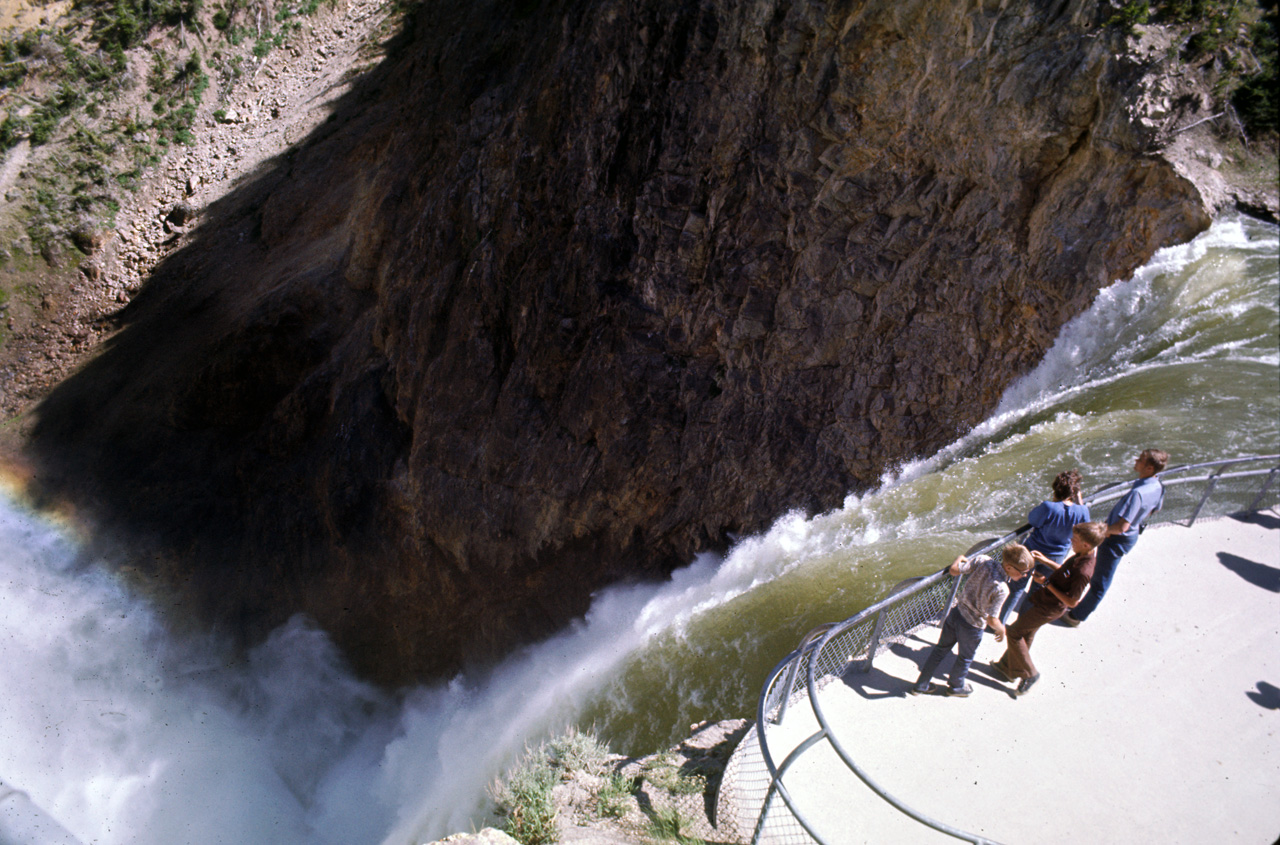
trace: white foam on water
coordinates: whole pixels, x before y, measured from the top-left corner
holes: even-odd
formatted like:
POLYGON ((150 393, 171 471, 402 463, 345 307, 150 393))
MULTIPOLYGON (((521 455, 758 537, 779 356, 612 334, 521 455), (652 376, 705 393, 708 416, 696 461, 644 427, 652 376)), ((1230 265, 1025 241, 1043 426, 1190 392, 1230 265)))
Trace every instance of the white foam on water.
MULTIPOLYGON (((1216 222, 1209 230, 1186 244, 1162 249, 1132 277, 1101 290, 1090 309, 1067 322, 1039 367, 1007 389, 993 416, 961 440, 987 436, 1012 421, 1065 402, 1083 392, 1108 386, 1139 371, 1172 363, 1197 334, 1194 323, 1205 311, 1229 320, 1260 304, 1275 310, 1271 296, 1250 291, 1226 290, 1227 286, 1239 287, 1240 272, 1199 273, 1187 279, 1184 272, 1216 250, 1233 249, 1273 255, 1277 248, 1276 229, 1229 218, 1216 222)), ((1193 358, 1223 357, 1234 345, 1197 351, 1193 358)))

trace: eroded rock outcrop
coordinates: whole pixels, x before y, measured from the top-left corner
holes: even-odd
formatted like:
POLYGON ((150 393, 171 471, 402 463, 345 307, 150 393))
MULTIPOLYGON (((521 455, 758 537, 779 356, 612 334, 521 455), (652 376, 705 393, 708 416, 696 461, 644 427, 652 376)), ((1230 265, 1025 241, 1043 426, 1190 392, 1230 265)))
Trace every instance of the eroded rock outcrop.
POLYGON ((46 495, 70 498, 157 555, 141 568, 161 578, 197 616, 255 632, 301 610, 313 615, 369 675, 394 682, 439 672, 548 632, 586 609, 592 591, 621 578, 659 576, 736 532, 758 531, 789 508, 831 508, 898 460, 932 451, 986 416, 1009 381, 1038 362, 1062 324, 1163 245, 1187 239, 1210 223, 1200 192, 1156 152, 1186 102, 1154 119, 1139 104, 1158 59, 1124 54, 1125 35, 1102 26, 1111 11, 1099 2, 742 2, 723 0, 467 3, 424 5, 390 60, 360 84, 304 146, 204 213, 193 244, 165 263, 125 314, 125 327, 102 354, 44 401, 32 441, 46 495))

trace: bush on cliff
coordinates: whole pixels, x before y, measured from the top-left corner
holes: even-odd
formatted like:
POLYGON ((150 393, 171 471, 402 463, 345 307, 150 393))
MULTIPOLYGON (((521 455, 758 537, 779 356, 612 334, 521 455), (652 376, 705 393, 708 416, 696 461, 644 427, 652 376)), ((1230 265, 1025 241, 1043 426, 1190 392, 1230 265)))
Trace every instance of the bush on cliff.
POLYGON ((1254 136, 1280 132, 1276 95, 1277 77, 1277 0, 1129 0, 1105 21, 1107 25, 1133 32, 1135 26, 1149 23, 1176 26, 1183 32, 1182 58, 1196 66, 1212 59, 1219 74, 1217 88, 1236 110, 1247 133, 1254 136))
POLYGON ((1233 103, 1250 133, 1280 133, 1280 111, 1276 92, 1279 84, 1277 50, 1280 43, 1280 17, 1275 0, 1262 4, 1266 11, 1261 20, 1252 27, 1252 38, 1254 53, 1260 68, 1257 72, 1247 77, 1233 96, 1233 103))
MULTIPOLYGON (((503 817, 501 829, 525 845, 540 845, 557 841, 556 806, 552 793, 554 787, 576 771, 597 776, 604 774, 610 751, 594 734, 571 727, 566 733, 556 736, 526 753, 504 778, 493 785, 490 791, 499 815, 503 817)), ((612 807, 619 791, 618 784, 610 782, 608 809, 612 807)))

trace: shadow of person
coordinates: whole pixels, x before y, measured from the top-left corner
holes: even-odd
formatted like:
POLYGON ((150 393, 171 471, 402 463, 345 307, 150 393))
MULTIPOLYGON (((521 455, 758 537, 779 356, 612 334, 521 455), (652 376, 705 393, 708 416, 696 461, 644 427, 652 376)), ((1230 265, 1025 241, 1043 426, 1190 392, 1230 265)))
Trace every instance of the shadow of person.
POLYGON ((1257 691, 1250 691, 1245 694, 1253 702, 1266 709, 1280 710, 1280 688, 1260 680, 1257 684, 1257 691))
MULTIPOLYGON (((915 664, 916 670, 911 677, 905 679, 896 675, 891 675, 875 666, 868 672, 859 671, 857 662, 853 664, 840 676, 844 684, 865 699, 903 698, 917 682, 919 669, 935 645, 914 635, 909 639, 920 644, 922 648, 911 648, 903 642, 890 647, 890 652, 915 664)), ((975 669, 994 678, 994 671, 982 664, 974 662, 966 679, 969 683, 992 688, 1013 695, 1012 691, 999 681, 975 675, 975 669)), ((944 692, 935 685, 939 678, 945 686, 952 665, 956 657, 953 651, 934 672, 935 691, 944 692)))
POLYGON ((1246 558, 1226 552, 1218 552, 1218 557, 1222 565, 1249 583, 1275 593, 1280 593, 1280 569, 1269 565, 1250 560, 1246 558))
POLYGON ((971 667, 969 676, 972 680, 974 677, 974 673, 977 672, 986 677, 991 679, 990 684, 986 681, 981 681, 985 685, 994 685, 998 688, 1009 693, 1011 696, 1014 695, 1013 689, 1003 675, 993 668, 990 663, 981 663, 975 662, 971 667))
POLYGON ((1280 529, 1280 517, 1270 513, 1256 512, 1233 515, 1231 519, 1249 524, 1253 524, 1270 529, 1275 530, 1280 529))
POLYGON ((840 676, 844 684, 865 699, 871 700, 889 698, 899 698, 905 695, 912 682, 887 673, 873 665, 869 672, 860 671, 856 662, 840 676))

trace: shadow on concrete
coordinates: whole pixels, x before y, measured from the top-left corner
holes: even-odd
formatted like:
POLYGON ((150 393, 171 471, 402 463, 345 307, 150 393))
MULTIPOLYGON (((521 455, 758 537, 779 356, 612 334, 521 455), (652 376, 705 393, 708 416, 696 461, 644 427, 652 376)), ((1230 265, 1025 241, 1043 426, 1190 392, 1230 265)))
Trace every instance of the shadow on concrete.
POLYGON ((1258 681, 1257 686, 1257 692, 1250 691, 1245 694, 1253 702, 1266 709, 1280 710, 1280 689, 1275 686, 1264 681, 1258 681))
POLYGON ((870 700, 891 698, 896 699, 905 696, 914 682, 891 675, 873 666, 870 672, 860 672, 854 669, 847 670, 840 679, 851 689, 865 699, 870 700))
MULTIPOLYGON (((893 645, 889 649, 893 654, 913 662, 917 668, 916 676, 906 679, 887 673, 873 665, 872 670, 865 673, 850 669, 841 676, 843 683, 863 698, 869 700, 904 697, 915 684, 918 676, 918 668, 923 664, 934 644, 913 635, 904 643, 893 645), (918 647, 913 647, 907 643, 913 643, 918 647)), ((974 662, 966 679, 971 685, 984 686, 1004 692, 1012 696, 1012 690, 999 680, 990 666, 974 662), (976 669, 981 675, 975 674, 976 669)), ((934 681, 940 680, 945 687, 955 656, 954 648, 949 657, 944 659, 934 674, 934 681)), ((930 693, 942 694, 946 690, 938 688, 936 683, 930 693)))
POLYGON ((1245 514, 1239 514, 1231 516, 1230 518, 1240 522, 1257 525, 1274 530, 1280 530, 1280 516, 1270 513, 1256 512, 1245 514))
POLYGON ((975 671, 986 677, 980 682, 986 686, 991 686, 1006 693, 1012 698, 1016 698, 1015 686, 1004 679, 1004 677, 988 663, 975 662, 970 669, 969 678, 972 682, 975 678, 975 671), (986 678, 992 679, 987 682, 986 678))
POLYGON ((1280 593, 1280 569, 1267 564, 1256 562, 1243 557, 1226 552, 1218 552, 1217 555, 1222 565, 1249 583, 1275 593, 1280 593))

